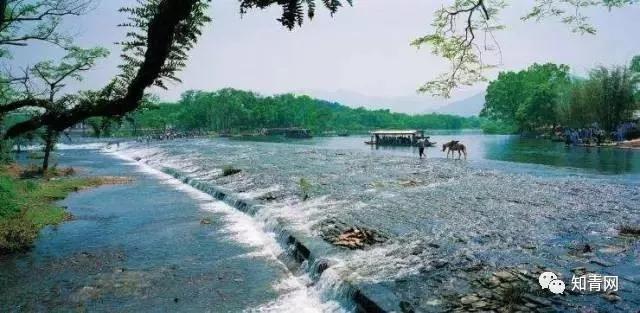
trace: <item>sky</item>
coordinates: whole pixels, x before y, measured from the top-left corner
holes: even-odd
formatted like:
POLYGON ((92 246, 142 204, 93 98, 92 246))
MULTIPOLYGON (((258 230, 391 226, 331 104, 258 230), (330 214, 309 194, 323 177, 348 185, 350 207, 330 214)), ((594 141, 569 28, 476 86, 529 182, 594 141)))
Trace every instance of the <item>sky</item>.
MULTIPOLYGON (((417 49, 408 45, 412 39, 430 32, 434 10, 453 0, 354 0, 353 7, 344 7, 332 17, 320 5, 315 18, 294 31, 285 30, 276 19, 281 15, 279 6, 264 10, 254 10, 243 16, 239 15, 239 6, 236 0, 214 0, 209 13, 214 22, 206 26, 196 47, 190 52, 188 65, 179 75, 183 83, 170 85, 168 90, 152 90, 164 100, 177 100, 182 92, 192 89, 213 90, 228 87, 253 90, 266 95, 289 92, 303 93, 342 102, 346 105, 374 108, 388 108, 394 111, 412 113, 427 112, 448 102, 476 95, 487 86, 483 84, 456 90, 450 100, 417 94, 416 89, 422 84, 448 69, 448 62, 431 54, 428 48, 417 49)), ((497 17, 508 27, 496 34, 502 53, 502 64, 498 70, 519 70, 535 62, 549 62, 569 64, 574 75, 585 75, 593 66, 625 64, 635 55, 640 53, 640 42, 633 30, 640 29, 640 5, 613 10, 597 9, 587 11, 598 30, 596 35, 574 34, 569 27, 551 19, 540 22, 519 20, 533 4, 533 0, 516 0, 497 17)), ((113 43, 122 40, 125 29, 116 27, 126 17, 116 9, 135 1, 113 0, 100 0, 88 15, 66 19, 65 30, 75 38, 77 44, 84 47, 102 46, 112 50, 111 56, 98 64, 81 83, 70 84, 69 90, 100 88, 118 73, 119 47, 113 43)), ((28 47, 15 49, 12 64, 17 67, 44 59, 61 57, 61 51, 54 47, 35 44, 28 47)), ((490 78, 496 76, 497 71, 488 73, 490 78)))

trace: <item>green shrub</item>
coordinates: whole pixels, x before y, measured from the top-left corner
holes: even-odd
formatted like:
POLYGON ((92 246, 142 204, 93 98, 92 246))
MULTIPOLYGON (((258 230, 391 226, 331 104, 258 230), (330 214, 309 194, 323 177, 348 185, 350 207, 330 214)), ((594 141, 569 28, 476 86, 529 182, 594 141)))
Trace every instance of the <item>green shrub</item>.
POLYGON ((300 196, 303 201, 307 201, 310 197, 311 187, 312 187, 310 183, 304 178, 300 178, 300 179, 298 183, 300 191, 300 196))
POLYGON ((39 231, 38 227, 29 221, 21 217, 15 217, 17 218, 4 219, 0 219, 0 254, 8 253, 25 250, 31 247, 37 236, 39 231))
POLYGON ((241 169, 236 168, 232 167, 234 166, 228 165, 223 168, 223 176, 228 176, 236 174, 242 171, 241 169))
POLYGON ((13 159, 11 151, 14 143, 12 140, 4 140, 0 139, 0 164, 8 164, 14 161, 13 160, 13 159))
POLYGON ((484 134, 514 134, 518 130, 516 126, 505 122, 493 120, 484 120, 481 125, 484 134))
POLYGON ((0 176, 0 218, 4 218, 12 215, 18 212, 19 208, 17 202, 16 186, 14 181, 10 177, 4 176, 0 176))

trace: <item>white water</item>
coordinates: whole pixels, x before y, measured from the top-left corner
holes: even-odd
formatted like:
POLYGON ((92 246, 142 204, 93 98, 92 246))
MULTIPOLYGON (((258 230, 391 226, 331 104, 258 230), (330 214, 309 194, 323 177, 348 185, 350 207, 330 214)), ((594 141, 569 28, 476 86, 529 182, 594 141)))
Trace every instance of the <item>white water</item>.
MULTIPOLYGON (((286 276, 282 280, 274 283, 273 288, 281 295, 275 300, 255 308, 248 309, 247 312, 302 312, 306 313, 325 312, 342 312, 346 311, 336 301, 322 299, 326 288, 336 286, 337 282, 326 281, 329 276, 337 280, 337 277, 330 275, 323 275, 322 281, 314 285, 307 274, 295 275, 278 259, 284 252, 278 243, 274 232, 268 229, 267 225, 259 219, 253 218, 245 214, 225 203, 217 200, 210 195, 182 182, 175 178, 142 162, 137 162, 123 152, 104 148, 104 152, 137 166, 140 171, 157 178, 163 183, 183 192, 188 196, 200 202, 200 209, 218 214, 224 222, 224 228, 217 230, 218 233, 244 246, 251 248, 253 251, 242 256, 252 258, 265 258, 281 267, 286 276)), ((157 153, 157 150, 149 149, 145 151, 136 151, 146 156, 157 153)))

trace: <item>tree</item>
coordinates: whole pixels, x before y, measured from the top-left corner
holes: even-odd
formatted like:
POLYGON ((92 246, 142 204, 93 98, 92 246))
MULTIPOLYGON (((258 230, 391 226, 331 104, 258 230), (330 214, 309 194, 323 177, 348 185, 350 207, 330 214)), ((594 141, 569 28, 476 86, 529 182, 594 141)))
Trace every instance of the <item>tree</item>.
POLYGON ((640 55, 637 55, 633 57, 630 63, 630 69, 633 73, 640 74, 640 55))
MULTIPOLYGON (((45 112, 61 112, 68 108, 73 102, 73 97, 67 97, 57 98, 60 91, 65 87, 68 80, 82 80, 81 73, 90 70, 95 64, 98 59, 106 57, 108 53, 107 49, 101 48, 84 49, 77 47, 71 47, 67 49, 68 53, 62 59, 60 63, 56 64, 52 61, 44 61, 36 64, 31 71, 34 77, 43 85, 47 103, 41 106, 45 112)), ((44 171, 48 170, 50 154, 59 136, 59 130, 47 126, 44 138, 43 139, 45 143, 42 170, 44 171)), ((29 93, 27 97, 33 97, 29 93)))
POLYGON ((164 130, 168 127, 186 131, 253 132, 266 128, 300 127, 309 129, 318 135, 326 131, 362 131, 377 128, 457 129, 462 128, 479 127, 480 123, 478 119, 436 114, 412 115, 391 112, 387 110, 368 110, 363 108, 353 109, 339 104, 317 99, 302 95, 284 94, 266 97, 249 91, 226 88, 214 92, 198 91, 186 91, 178 103, 159 103, 157 108, 135 113, 132 117, 136 125, 155 132, 164 130))
POLYGON ((567 89, 570 83, 568 66, 549 63, 545 64, 534 64, 525 70, 517 72, 504 72, 499 74, 497 79, 489 83, 485 100, 485 105, 480 115, 490 119, 516 125, 520 131, 533 130, 542 127, 553 127, 558 122, 557 115, 560 97, 567 89))
MULTIPOLYGON (((31 41, 42 41, 58 45, 64 45, 69 42, 69 38, 63 34, 58 30, 62 19, 67 16, 75 16, 83 14, 89 9, 91 1, 87 0, 38 0, 34 1, 14 0, 0 0, 0 12, 4 13, 0 17, 0 50, 4 46, 25 46, 31 41)), ((2 52, 6 53, 6 50, 1 50, 0 57, 2 52)))
POLYGON ((515 124, 521 132, 560 125, 576 128, 590 127, 595 124, 608 131, 613 131, 620 123, 630 120, 638 105, 637 98, 639 77, 629 67, 619 66, 610 68, 598 67, 590 72, 588 79, 575 78, 570 79, 568 75, 568 67, 563 65, 547 64, 542 65, 534 64, 525 70, 517 72, 504 72, 499 74, 498 78, 490 83, 487 89, 486 102, 481 115, 495 122, 503 122, 515 124))
POLYGON ((0 76, 0 103, 8 103, 6 99, 2 99, 5 92, 14 84, 24 84, 28 77, 28 69, 23 69, 21 73, 15 73, 8 62, 11 56, 8 47, 26 47, 32 42, 37 41, 68 48, 72 41, 70 37, 59 31, 59 27, 63 18, 70 16, 76 16, 86 13, 90 6, 91 0, 34 0, 30 1, 18 0, 0 0, 0 46, 0 61, 3 71, 0 76))
MULTIPOLYGON (((47 111, 28 120, 17 124, 7 130, 4 137, 9 138, 44 127, 50 128, 56 131, 61 131, 87 118, 95 116, 123 116, 137 108, 144 96, 145 89, 152 85, 163 86, 163 79, 175 79, 174 73, 182 67, 186 58, 186 52, 190 49, 200 33, 200 29, 208 20, 204 13, 207 6, 205 1, 191 0, 184 1, 172 0, 151 0, 143 3, 140 7, 122 10, 131 14, 130 22, 123 25, 136 29, 128 33, 129 40, 123 42, 124 51, 123 56, 122 74, 104 88, 103 94, 110 96, 95 102, 85 101, 67 109, 47 111)), ((25 99, 0 106, 0 113, 30 106, 37 106, 41 99, 25 99)))
POLYGON ((588 106, 595 109, 597 116, 597 121, 605 130, 612 131, 621 123, 630 119, 636 107, 634 96, 635 92, 634 88, 637 82, 629 69, 630 68, 617 66, 610 69, 603 67, 599 67, 591 71, 587 84, 592 90, 593 96, 586 101, 591 101, 588 106))
MULTIPOLYGON (((433 31, 426 35, 416 39, 411 43, 418 48, 427 45, 431 47, 433 54, 443 57, 450 63, 450 70, 419 88, 418 92, 427 92, 437 95, 448 97, 452 90, 462 85, 469 85, 486 80, 484 74, 487 69, 501 65, 501 49, 493 33, 506 27, 498 23, 497 17, 500 11, 508 5, 509 1, 503 0, 453 0, 451 5, 442 8, 436 11, 434 19, 432 23, 433 31)), ((589 23, 588 17, 583 13, 585 9, 593 7, 609 9, 637 4, 640 0, 536 0, 531 10, 522 20, 534 20, 539 21, 545 18, 555 17, 571 27, 574 32, 585 34, 595 34, 596 28, 589 23)))

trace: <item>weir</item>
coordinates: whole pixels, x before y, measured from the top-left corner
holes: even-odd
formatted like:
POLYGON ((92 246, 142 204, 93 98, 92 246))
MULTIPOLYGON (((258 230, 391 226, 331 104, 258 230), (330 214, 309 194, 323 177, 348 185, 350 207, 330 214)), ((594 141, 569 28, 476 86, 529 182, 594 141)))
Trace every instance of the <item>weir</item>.
MULTIPOLYGON (((337 249, 327 243, 323 242, 312 244, 290 230, 279 221, 275 221, 272 231, 277 234, 278 241, 283 247, 288 257, 292 259, 306 271, 316 284, 319 281, 323 273, 331 266, 331 262, 323 257, 329 249, 337 249)), ((381 284, 367 285, 357 285, 341 280, 340 292, 332 294, 336 299, 346 301, 353 304, 356 312, 370 312, 374 313, 383 312, 403 312, 400 306, 400 299, 390 290, 381 284)), ((251 216, 255 216, 264 205, 254 200, 241 198, 224 188, 194 179, 174 169, 162 167, 161 171, 189 185, 218 199, 251 216)))

